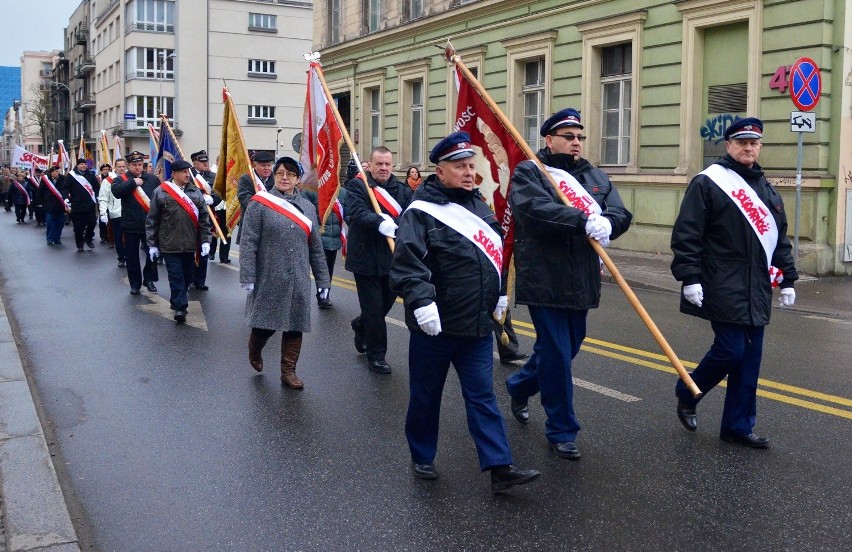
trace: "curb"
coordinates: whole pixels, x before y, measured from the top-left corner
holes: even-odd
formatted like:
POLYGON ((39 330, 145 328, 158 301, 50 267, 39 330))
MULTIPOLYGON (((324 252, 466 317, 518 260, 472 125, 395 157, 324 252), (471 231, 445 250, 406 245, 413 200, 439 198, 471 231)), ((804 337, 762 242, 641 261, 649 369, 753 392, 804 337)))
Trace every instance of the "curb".
POLYGON ((0 312, 0 493, 2 497, 2 516, 6 550, 11 552, 34 550, 54 552, 80 552, 78 539, 55 471, 14 337, 4 305, 0 312))

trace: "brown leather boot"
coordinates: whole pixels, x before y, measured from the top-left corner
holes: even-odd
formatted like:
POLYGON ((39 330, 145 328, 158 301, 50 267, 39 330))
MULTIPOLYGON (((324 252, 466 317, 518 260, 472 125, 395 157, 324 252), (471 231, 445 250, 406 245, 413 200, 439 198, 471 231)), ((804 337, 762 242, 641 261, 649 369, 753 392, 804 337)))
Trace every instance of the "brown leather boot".
POLYGON ((293 389, 302 389, 304 386, 302 381, 296 376, 295 371, 296 365, 300 355, 302 340, 302 336, 295 338, 287 338, 282 335, 281 358, 281 378, 282 384, 293 389))
POLYGON ((248 342, 248 348, 250 365, 259 373, 263 370, 262 350, 265 345, 268 338, 265 339, 251 331, 248 342))

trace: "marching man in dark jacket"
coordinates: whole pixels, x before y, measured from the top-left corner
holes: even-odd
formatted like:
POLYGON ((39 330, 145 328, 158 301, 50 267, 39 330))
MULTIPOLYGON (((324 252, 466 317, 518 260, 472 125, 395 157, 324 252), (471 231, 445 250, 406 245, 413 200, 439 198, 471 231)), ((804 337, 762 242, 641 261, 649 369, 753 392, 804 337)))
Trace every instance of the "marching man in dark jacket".
POLYGON ((70 203, 67 198, 67 191, 65 187, 65 177, 59 174, 59 167, 55 165, 48 168, 47 172, 43 175, 38 195, 38 200, 44 207, 47 245, 61 245, 61 235, 64 227, 66 214, 70 209, 70 203))
POLYGON ((152 174, 143 172, 143 162, 144 156, 141 152, 135 151, 127 155, 128 171, 114 180, 112 184, 112 194, 121 201, 122 215, 122 231, 124 235, 126 256, 126 266, 132 295, 138 295, 143 284, 150 293, 156 293, 157 289, 154 283, 158 280, 157 264, 150 257, 145 239, 145 225, 150 205, 150 197, 160 183, 158 178, 152 174), (145 264, 143 269, 139 260, 140 247, 145 255, 145 264))
MULTIPOLYGON (((692 374, 692 379, 705 395, 727 376, 728 380, 720 434, 720 439, 754 448, 768 448, 769 440, 752 432, 756 419, 756 392, 762 355, 764 328, 769 323, 773 288, 780 281, 780 302, 782 306, 793 306, 795 299, 794 283, 798 278, 787 233, 787 222, 782 199, 766 179, 757 161, 760 154, 763 123, 754 117, 735 121, 725 132, 727 155, 693 178, 687 189, 672 233, 671 246, 673 252, 672 273, 683 285, 680 311, 709 320, 715 336, 713 345, 692 374)), ((681 382, 676 387, 678 417, 688 431, 697 430, 696 400, 681 382)))
POLYGON ((393 173, 393 155, 389 149, 379 145, 371 151, 366 185, 360 178, 352 178, 345 187, 347 193, 344 206, 344 216, 349 227, 348 246, 345 268, 354 275, 361 312, 351 323, 355 336, 356 351, 366 353, 368 368, 375 373, 390 374, 392 370, 385 359, 387 348, 387 329, 385 317, 393 306, 396 296, 389 285, 388 273, 392 257, 387 238, 394 238, 398 218, 411 201, 412 191, 407 185, 398 181, 393 173), (368 184, 372 189, 382 212, 378 214, 373 208, 366 188, 368 184))
POLYGON ((83 252, 84 243, 89 249, 94 249, 94 231, 98 221, 98 197, 100 186, 95 174, 87 169, 87 161, 83 158, 79 158, 75 167, 66 177, 66 185, 71 205, 71 218, 73 225, 75 240, 78 252, 83 252))
POLYGON ((149 256, 152 261, 162 254, 167 269, 170 287, 170 306, 175 311, 174 318, 179 325, 186 321, 188 303, 187 290, 193 279, 198 256, 206 257, 210 250, 210 219, 202 192, 192 183, 191 164, 181 159, 172 163, 172 181, 163 182, 150 197, 150 209, 146 221, 146 234, 149 256))
POLYGON ((466 407, 469 428, 476 446, 481 470, 491 472, 491 489, 496 492, 535 480, 540 474, 534 470, 521 470, 513 466, 505 425, 493 392, 492 317, 499 318, 507 307, 506 284, 501 280, 503 247, 499 223, 475 187, 474 153, 467 132, 457 132, 440 141, 431 152, 430 160, 437 165, 435 173, 417 190, 414 200, 401 217, 390 276, 391 285, 404 299, 407 325, 410 331, 409 358, 410 399, 406 421, 406 430, 415 478, 436 479, 434 460, 437 450, 439 417, 443 388, 451 362, 457 371, 466 407))
POLYGON ((580 427, 573 405, 572 361, 579 351, 586 334, 586 321, 589 309, 598 307, 601 293, 600 259, 587 238, 596 239, 604 246, 628 230, 632 217, 606 174, 581 157, 584 137, 579 111, 569 108, 552 115, 539 130, 547 146, 536 154, 572 204, 564 204, 547 178, 533 161, 524 161, 518 164, 513 175, 509 201, 515 217, 516 302, 528 306, 537 336, 532 355, 521 370, 510 375, 506 381, 513 415, 520 423, 527 423, 529 418, 528 399, 539 392, 546 415, 545 432, 551 448, 559 458, 578 459, 581 455, 575 441, 580 427))

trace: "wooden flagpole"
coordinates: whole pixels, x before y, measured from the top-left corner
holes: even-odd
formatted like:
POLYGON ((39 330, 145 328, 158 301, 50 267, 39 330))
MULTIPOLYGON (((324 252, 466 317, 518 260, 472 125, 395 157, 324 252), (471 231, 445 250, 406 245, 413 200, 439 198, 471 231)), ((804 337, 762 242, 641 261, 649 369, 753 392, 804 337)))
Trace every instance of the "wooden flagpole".
MULTIPOLYGON (((611 274, 675 369, 694 397, 700 397, 702 393, 686 370, 683 365, 637 297, 620 273, 603 247, 594 239, 587 237, 593 248, 607 267, 611 274)), ((504 127, 512 136, 528 158, 536 163, 541 172, 545 175, 563 203, 570 205, 568 200, 547 170, 526 142, 476 78, 465 65, 449 43, 445 49, 446 58, 456 66, 488 106, 504 127)))
MULTIPOLYGON (((359 173, 364 182, 372 207, 377 214, 382 215, 381 209, 369 184, 366 173, 361 164, 353 143, 346 127, 342 122, 342 119, 325 80, 320 64, 317 59, 316 63, 312 64, 315 69, 326 96, 326 101, 331 107, 337 123, 343 134, 344 139, 357 164, 359 173)), ((394 239, 386 236, 387 242, 392 254, 394 250, 394 239)))

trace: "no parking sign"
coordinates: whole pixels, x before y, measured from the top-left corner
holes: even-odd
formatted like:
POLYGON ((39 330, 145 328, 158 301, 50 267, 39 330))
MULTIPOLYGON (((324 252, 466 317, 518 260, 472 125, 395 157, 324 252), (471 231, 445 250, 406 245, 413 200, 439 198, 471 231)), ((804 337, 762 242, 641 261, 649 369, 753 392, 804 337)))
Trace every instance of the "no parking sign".
POLYGON ((793 65, 789 77, 789 86, 790 96, 794 104, 802 111, 809 111, 815 108, 820 98, 821 92, 821 77, 820 70, 816 63, 810 58, 803 57, 798 59, 793 65))

